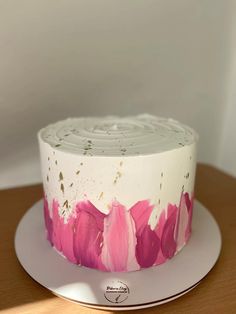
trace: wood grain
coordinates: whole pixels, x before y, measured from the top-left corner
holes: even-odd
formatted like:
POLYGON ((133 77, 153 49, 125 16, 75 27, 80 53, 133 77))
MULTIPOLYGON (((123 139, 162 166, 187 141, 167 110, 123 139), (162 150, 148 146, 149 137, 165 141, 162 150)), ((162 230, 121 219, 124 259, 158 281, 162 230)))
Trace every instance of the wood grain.
MULTIPOLYGON (((163 305, 139 311, 141 313, 205 313, 236 313, 236 179, 208 165, 198 165, 196 183, 196 198, 206 206, 212 213, 216 219, 221 229, 223 240, 223 245, 221 254, 217 263, 213 269, 198 287, 179 299, 163 305)), ((0 191, 1 216, 0 223, 0 312, 6 314, 51 313, 63 314, 76 313, 84 314, 87 313, 114 313, 108 311, 92 310, 61 299, 55 296, 31 279, 23 269, 17 260, 14 250, 14 236, 17 225, 20 219, 27 209, 42 197, 42 185, 35 185, 0 191)), ((128 313, 126 310, 119 313, 128 313)))

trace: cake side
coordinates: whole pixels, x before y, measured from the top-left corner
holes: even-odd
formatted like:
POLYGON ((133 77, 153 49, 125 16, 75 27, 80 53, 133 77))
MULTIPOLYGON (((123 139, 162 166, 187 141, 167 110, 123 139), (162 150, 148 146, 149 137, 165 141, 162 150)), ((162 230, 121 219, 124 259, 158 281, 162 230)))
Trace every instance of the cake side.
MULTIPOLYGON (((171 149, 149 154, 134 155, 125 154, 121 152, 119 156, 113 155, 108 156, 102 155, 79 154, 74 151, 63 150, 63 145, 53 144, 39 136, 42 173, 45 197, 44 213, 48 239, 54 247, 73 263, 105 271, 131 271, 160 264, 173 257, 186 243, 190 237, 193 202, 193 196, 196 160, 196 142, 191 136, 191 143, 176 146, 176 142, 171 149)), ((186 132, 185 136, 186 142, 189 136, 186 132)), ((87 143, 92 140, 86 139, 87 143)))

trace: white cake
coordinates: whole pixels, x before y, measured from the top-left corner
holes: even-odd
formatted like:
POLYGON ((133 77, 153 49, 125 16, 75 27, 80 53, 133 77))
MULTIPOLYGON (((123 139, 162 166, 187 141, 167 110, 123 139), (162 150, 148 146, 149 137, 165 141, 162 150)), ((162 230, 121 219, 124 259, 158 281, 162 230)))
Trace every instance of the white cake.
POLYGON ((124 118, 109 116, 105 117, 71 118, 50 125, 40 130, 38 134, 40 149, 42 174, 45 200, 44 205, 44 213, 47 237, 52 246, 70 261, 76 264, 105 271, 132 271, 161 264, 173 257, 187 242, 191 233, 191 227, 196 159, 196 147, 197 135, 191 128, 171 119, 166 119, 144 114, 137 116, 124 118))

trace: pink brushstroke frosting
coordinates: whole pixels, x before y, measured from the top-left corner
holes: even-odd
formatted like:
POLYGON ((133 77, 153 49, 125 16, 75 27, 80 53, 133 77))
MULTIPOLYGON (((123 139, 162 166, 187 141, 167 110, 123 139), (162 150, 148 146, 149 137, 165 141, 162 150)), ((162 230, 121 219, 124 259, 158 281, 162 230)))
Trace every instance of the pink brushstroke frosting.
POLYGON ((135 261, 135 252, 136 238, 134 232, 134 228, 130 214, 125 208, 125 207, 116 201, 114 201, 111 206, 109 214, 106 217, 104 221, 104 244, 102 252, 102 260, 106 267, 108 271, 127 271, 127 269, 135 269, 138 265, 132 266, 132 260, 135 261))
POLYGON ((148 224, 149 218, 154 206, 150 205, 146 199, 145 201, 139 201, 130 209, 131 215, 135 223, 136 235, 137 240, 136 251, 136 258, 141 268, 145 268, 149 267, 153 265, 157 257, 158 252, 160 247, 160 240, 156 234, 155 231, 151 230, 150 226, 148 224))
POLYGON ((79 202, 76 205, 73 212, 66 222, 59 214, 59 205, 57 201, 53 200, 50 212, 48 201, 46 197, 44 199, 44 217, 47 234, 47 238, 51 244, 71 262, 80 265, 104 271, 123 272, 137 270, 161 264, 170 259, 185 245, 191 234, 191 227, 193 204, 193 196, 190 197, 188 193, 182 193, 180 199, 179 205, 168 204, 168 208, 162 210, 155 228, 151 229, 149 222, 150 216, 154 207, 148 200, 138 201, 135 205, 128 209, 117 201, 113 201, 110 206, 109 213, 105 214, 100 211, 88 200, 79 202))
POLYGON ((89 267, 94 268, 105 270, 104 266, 101 262, 101 254, 103 242, 104 221, 105 215, 98 210, 91 202, 87 201, 81 201, 76 206, 76 212, 74 230, 74 253, 78 264, 89 267))

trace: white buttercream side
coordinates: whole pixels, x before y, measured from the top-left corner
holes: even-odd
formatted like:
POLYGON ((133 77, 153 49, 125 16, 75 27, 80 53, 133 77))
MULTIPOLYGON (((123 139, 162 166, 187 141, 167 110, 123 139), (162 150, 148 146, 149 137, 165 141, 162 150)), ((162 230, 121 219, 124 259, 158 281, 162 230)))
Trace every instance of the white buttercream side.
POLYGON ((138 201, 148 199, 151 203, 155 205, 150 221, 151 227, 154 228, 160 213, 170 203, 178 205, 179 203, 182 190, 191 194, 194 188, 194 184, 196 160, 196 142, 192 144, 155 154, 134 156, 96 156, 80 155, 56 149, 39 137, 42 171, 44 190, 50 205, 55 198, 59 203, 60 207, 60 214, 64 216, 66 220, 72 211, 77 202, 86 199, 90 200, 100 211, 107 213, 109 204, 115 199, 125 206, 128 209, 138 201))

